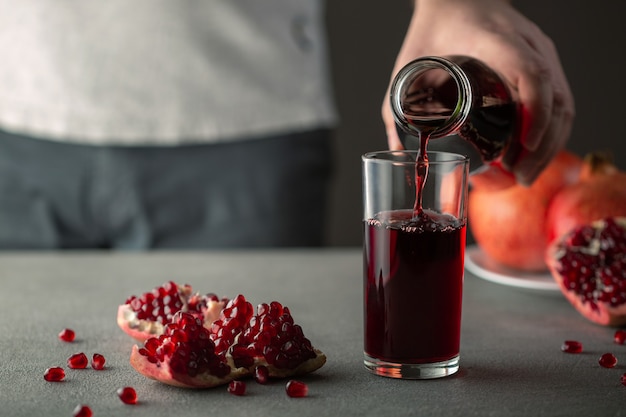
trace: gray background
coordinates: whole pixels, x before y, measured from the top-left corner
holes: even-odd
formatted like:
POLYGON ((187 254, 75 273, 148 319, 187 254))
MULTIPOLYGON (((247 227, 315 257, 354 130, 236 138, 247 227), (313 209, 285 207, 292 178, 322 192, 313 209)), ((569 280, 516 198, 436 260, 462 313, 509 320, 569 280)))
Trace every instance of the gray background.
MULTIPOLYGON (((380 107, 394 61, 404 35, 411 11, 411 0, 392 0, 367 2, 352 0, 327 1, 328 28, 336 96, 342 121, 336 136, 336 167, 328 226, 328 243, 332 245, 357 246, 361 244, 361 186, 360 155, 368 151, 387 148, 380 113, 380 107)), ((517 8, 542 28, 555 42, 576 100, 577 116, 568 149, 581 156, 592 150, 611 150, 620 169, 626 170, 626 137, 622 128, 626 112, 626 50, 623 43, 626 33, 623 17, 626 13, 626 2, 619 0, 601 0, 576 6, 579 2, 526 0, 514 2, 517 8)))

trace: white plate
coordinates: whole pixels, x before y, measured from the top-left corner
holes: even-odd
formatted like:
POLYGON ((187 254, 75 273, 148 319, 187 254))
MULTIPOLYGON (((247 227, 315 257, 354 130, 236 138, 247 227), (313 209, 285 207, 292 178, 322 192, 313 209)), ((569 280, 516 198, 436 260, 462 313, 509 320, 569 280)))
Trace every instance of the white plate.
POLYGON ((465 266, 466 270, 480 278, 497 283, 509 286, 527 289, 551 292, 559 291, 558 286, 549 272, 541 273, 533 273, 515 270, 501 265, 486 256, 486 255, 477 245, 471 245, 466 248, 465 257, 465 266))

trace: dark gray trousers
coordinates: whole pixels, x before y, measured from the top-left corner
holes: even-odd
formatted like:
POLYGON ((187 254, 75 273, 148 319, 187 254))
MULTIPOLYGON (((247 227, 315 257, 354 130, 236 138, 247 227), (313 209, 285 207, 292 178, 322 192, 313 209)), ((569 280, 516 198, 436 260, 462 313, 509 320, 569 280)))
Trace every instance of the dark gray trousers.
POLYGON ((61 249, 102 248, 127 249, 319 246, 323 244, 328 185, 332 170, 331 133, 328 129, 218 144, 163 147, 116 147, 67 144, 15 135, 0 131, 0 249, 61 249))

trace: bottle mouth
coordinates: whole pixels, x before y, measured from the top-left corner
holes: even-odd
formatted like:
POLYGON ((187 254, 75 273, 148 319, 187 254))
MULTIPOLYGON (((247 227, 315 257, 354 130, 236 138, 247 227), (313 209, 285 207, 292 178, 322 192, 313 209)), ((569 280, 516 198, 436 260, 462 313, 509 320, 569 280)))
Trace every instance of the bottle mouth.
POLYGON ((450 135, 462 126, 470 112, 472 100, 472 91, 469 79, 462 69, 455 63, 445 58, 432 56, 424 56, 409 63, 401 69, 393 80, 390 92, 390 99, 393 116, 398 126, 406 133, 410 135, 419 136, 426 134, 431 138, 436 138, 450 135))

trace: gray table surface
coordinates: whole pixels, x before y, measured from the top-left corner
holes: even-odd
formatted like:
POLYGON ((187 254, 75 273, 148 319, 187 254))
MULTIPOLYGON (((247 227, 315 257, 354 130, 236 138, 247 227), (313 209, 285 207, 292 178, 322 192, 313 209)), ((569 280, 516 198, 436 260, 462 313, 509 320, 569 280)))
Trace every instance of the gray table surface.
POLYGON ((460 373, 444 379, 420 381, 394 380, 369 374, 362 365, 362 292, 361 253, 359 249, 314 250, 117 253, 105 252, 5 253, 0 256, 0 416, 70 416, 77 403, 90 404, 95 416, 296 416, 411 416, 618 416, 626 414, 626 387, 620 384, 620 376, 626 372, 626 347, 613 344, 613 330, 587 322, 560 296, 507 287, 466 274, 460 373), (288 306, 315 346, 327 353, 328 363, 315 373, 301 378, 309 384, 310 396, 300 399, 287 398, 282 381, 263 386, 250 380, 246 397, 228 395, 224 387, 197 391, 170 387, 147 379, 135 372, 127 362, 133 342, 116 326, 116 309, 128 296, 148 290, 168 280, 192 284, 197 290, 231 297, 242 292, 254 305, 275 299, 288 306), (78 351, 103 354, 108 359, 105 371, 67 369, 66 382, 52 384, 42 379, 45 368, 65 364, 68 355, 78 351), (135 406, 123 405, 116 396, 116 388, 128 385, 135 387, 141 402, 135 406), (580 355, 564 354, 559 348, 566 338, 583 342, 586 351, 580 355), (599 367, 597 360, 604 352, 614 352, 621 362, 613 370, 599 367), (67 326, 77 331, 77 340, 70 344, 58 341, 57 333, 67 326))

